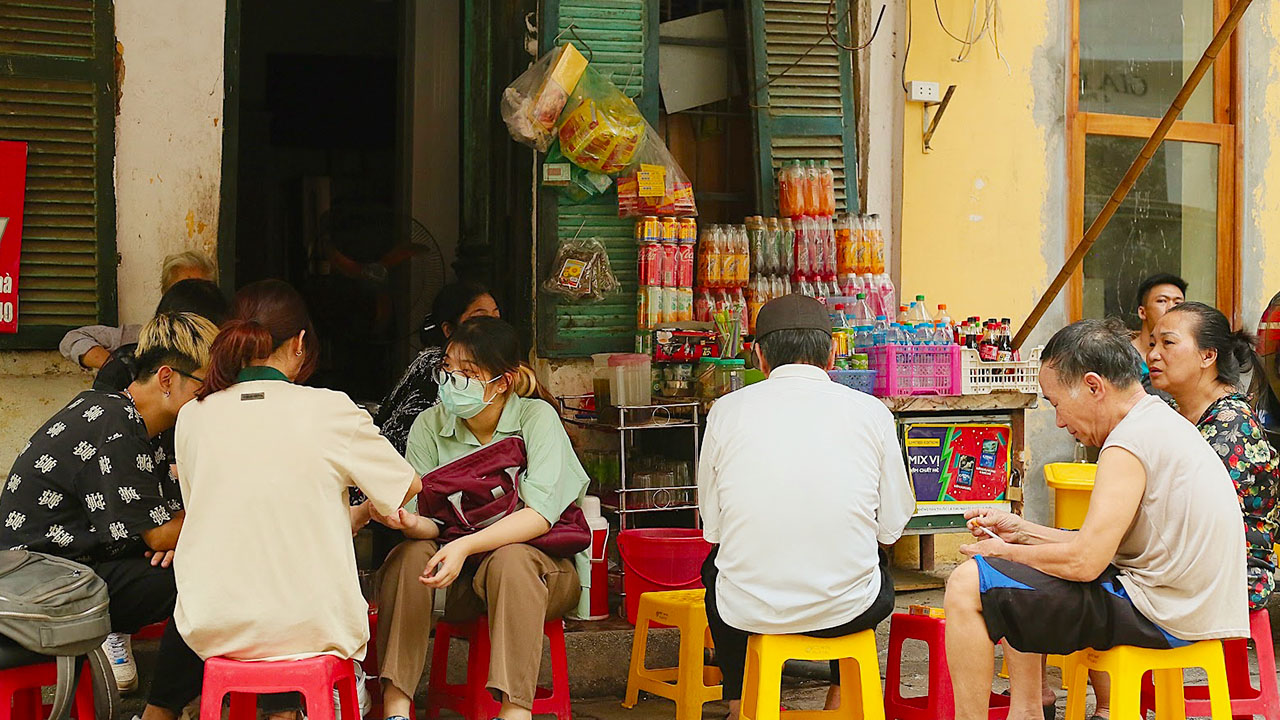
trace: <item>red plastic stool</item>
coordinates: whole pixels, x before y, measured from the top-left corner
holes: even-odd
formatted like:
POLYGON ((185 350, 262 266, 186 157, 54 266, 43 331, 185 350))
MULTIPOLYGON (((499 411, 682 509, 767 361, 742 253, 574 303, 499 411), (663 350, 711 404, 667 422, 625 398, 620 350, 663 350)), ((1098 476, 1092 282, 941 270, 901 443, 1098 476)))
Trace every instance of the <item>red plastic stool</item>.
POLYGON ((327 655, 299 660, 242 662, 221 658, 211 658, 205 663, 200 720, 220 720, 223 697, 230 693, 230 720, 253 720, 256 716, 256 695, 296 692, 303 694, 308 720, 334 720, 333 691, 337 687, 343 720, 357 720, 361 717, 357 698, 353 661, 327 655))
MULTIPOLYGON (((380 676, 377 646, 377 636, 378 610, 376 606, 370 605, 368 615, 370 638, 367 646, 365 659, 360 664, 366 675, 366 688, 369 693, 371 701, 370 717, 381 717, 383 708, 382 687, 380 676)), ((416 707, 411 697, 409 715, 411 719, 416 717, 416 707)))
MULTIPOLYGON (((891 615, 885 688, 885 720, 949 720, 955 717, 953 689, 945 653, 945 619, 901 613, 891 615), (901 693, 901 668, 903 643, 909 639, 923 641, 928 646, 928 672, 929 686, 926 695, 914 697, 903 697, 901 693)), ((1008 717, 1010 697, 992 693, 989 714, 990 720, 1003 720, 1008 717)))
POLYGON ((146 626, 142 628, 131 636, 133 640, 149 640, 161 638, 168 625, 169 619, 165 621, 146 626))
MULTIPOLYGON (((57 685, 57 663, 47 662, 0 670, 0 720, 42 720, 50 715, 52 708, 43 704, 41 692, 43 687, 57 685)), ((91 675, 82 670, 71 709, 71 715, 79 720, 95 720, 95 711, 91 675)))
MULTIPOLYGON (((456 624, 441 620, 437 622, 430 670, 426 716, 430 720, 438 719, 441 709, 450 709, 460 713, 468 720, 489 720, 497 715, 500 705, 491 695, 486 686, 489 671, 490 645, 487 617, 483 617, 470 623, 456 624), (468 641, 467 676, 465 684, 449 684, 446 679, 450 642, 454 637, 468 641)), ((553 714, 560 720, 572 720, 563 620, 554 620, 544 623, 544 635, 549 639, 552 668, 552 688, 537 687, 532 710, 533 714, 553 714)))
MULTIPOLYGON (((1280 691, 1276 679, 1276 663, 1269 614, 1265 608, 1249 612, 1250 638, 1254 643, 1260 674, 1260 687, 1253 687, 1250 675, 1247 639, 1224 639, 1223 643, 1233 717, 1248 717, 1261 715, 1268 720, 1280 720, 1280 691)), ((1188 685, 1183 688, 1186 701, 1186 716, 1191 717, 1209 717, 1210 712, 1208 687, 1203 685, 1188 685)), ((1149 672, 1143 679, 1142 704, 1143 712, 1154 708, 1155 689, 1149 672)))

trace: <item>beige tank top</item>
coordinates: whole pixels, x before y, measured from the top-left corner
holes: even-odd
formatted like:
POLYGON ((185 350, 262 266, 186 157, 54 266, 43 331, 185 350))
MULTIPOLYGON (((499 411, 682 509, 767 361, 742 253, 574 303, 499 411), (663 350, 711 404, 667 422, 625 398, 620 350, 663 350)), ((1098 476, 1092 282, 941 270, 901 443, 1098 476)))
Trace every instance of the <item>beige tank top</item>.
POLYGON ((1221 461, 1195 427, 1156 396, 1144 396, 1109 435, 1102 450, 1119 446, 1136 456, 1146 469, 1147 479, 1143 500, 1131 527, 1118 548, 1114 563, 1120 571, 1121 581, 1139 612, 1172 635, 1187 641, 1248 636, 1245 542, 1241 511, 1233 484, 1221 461))

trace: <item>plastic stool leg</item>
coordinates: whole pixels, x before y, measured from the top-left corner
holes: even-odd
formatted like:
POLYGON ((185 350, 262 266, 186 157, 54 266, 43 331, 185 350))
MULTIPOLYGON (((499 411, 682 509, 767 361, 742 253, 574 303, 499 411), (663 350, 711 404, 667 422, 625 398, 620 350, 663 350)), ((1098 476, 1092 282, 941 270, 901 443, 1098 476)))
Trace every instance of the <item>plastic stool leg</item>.
MULTIPOLYGON (((230 697, 229 720, 255 720, 257 715, 257 695, 253 693, 241 692, 231 692, 230 697)), ((220 714, 220 700, 216 705, 220 714)), ((203 713, 203 698, 202 700, 202 715, 203 713)))
POLYGON ((703 670, 704 657, 703 650, 703 641, 706 630, 704 625, 690 626, 688 618, 681 624, 679 646, 676 697, 676 720, 699 720, 702 715, 702 691, 704 675, 703 670))
MULTIPOLYGON (((842 712, 852 712, 856 718, 864 712, 863 707, 865 700, 865 688, 862 687, 859 663, 851 658, 839 659, 840 677, 841 681, 839 686, 840 708, 842 712)), ((863 715, 864 720, 870 720, 863 715)))
POLYGON ((425 715, 428 720, 434 720, 439 717, 442 708, 446 690, 448 659, 452 636, 451 627, 446 623, 437 623, 435 629, 435 636, 432 650, 428 682, 428 695, 425 710, 425 715))
POLYGON ((782 667, 785 659, 778 656, 762 643, 757 644, 756 652, 752 652, 751 641, 748 645, 748 663, 744 678, 744 701, 742 716, 752 720, 780 720, 780 699, 782 667), (751 693, 753 703, 748 716, 745 702, 748 691, 751 693))
POLYGON ((1152 671, 1155 693, 1155 709, 1158 716, 1163 720, 1185 720, 1186 714, 1185 699, 1183 689, 1183 669, 1177 669, 1161 669, 1152 671))
MULTIPOLYGON (((1140 717, 1141 691, 1141 684, 1142 670, 1126 672, 1117 672, 1112 674, 1112 686, 1111 717, 1119 719, 1124 718, 1128 720, 1140 717)), ((1083 703, 1084 689, 1081 685, 1081 690, 1078 694, 1083 703)), ((1174 715, 1167 716, 1162 714, 1160 720, 1166 720, 1174 715)), ((1164 712, 1177 713, 1175 709, 1171 708, 1164 712)))
POLYGON ((571 720, 572 715, 568 677, 567 651, 565 642, 563 621, 559 620, 546 624, 544 632, 549 641, 552 670, 552 698, 554 702, 552 709, 558 720, 571 720))
MULTIPOLYGON (((338 679, 337 684, 339 703, 342 713, 342 720, 361 720, 361 716, 358 697, 357 684, 354 675, 347 675, 338 679)), ((332 706, 332 691, 325 694, 330 700, 330 706, 332 706)))
POLYGON ((644 599, 642 595, 640 609, 633 635, 632 649, 626 693, 622 706, 626 708, 633 708, 638 702, 640 689, 638 681, 645 666, 645 657, 647 650, 647 640, 650 621, 644 599))
POLYGON ((1252 637, 1254 641, 1260 675, 1259 682, 1259 693, 1265 720, 1280 720, 1280 687, 1277 683, 1277 670, 1269 614, 1265 608, 1251 613, 1252 637))
MULTIPOLYGON (((1205 669, 1207 676, 1210 697, 1211 715, 1214 720, 1227 720, 1231 715, 1230 687, 1228 681, 1223 657, 1220 653, 1214 662, 1206 662, 1205 669)), ((1183 717, 1174 720, 1185 720, 1185 712, 1183 717)))
POLYGON ((82 670, 74 701, 74 712, 77 720, 95 720, 95 708, 91 674, 86 668, 82 670))
POLYGON ((1088 670, 1084 663, 1073 661, 1064 664, 1070 667, 1071 683, 1065 711, 1065 720, 1085 720, 1085 705, 1086 699, 1088 670))
MULTIPOLYGON (((881 691, 878 659, 874 645, 874 638, 871 642, 870 654, 856 659, 859 680, 855 681, 858 685, 857 691, 861 698, 861 704, 853 706, 862 708, 862 720, 885 720, 885 713, 881 691)), ((846 662, 841 661, 842 678, 842 686, 850 681, 845 679, 844 671, 846 662)))

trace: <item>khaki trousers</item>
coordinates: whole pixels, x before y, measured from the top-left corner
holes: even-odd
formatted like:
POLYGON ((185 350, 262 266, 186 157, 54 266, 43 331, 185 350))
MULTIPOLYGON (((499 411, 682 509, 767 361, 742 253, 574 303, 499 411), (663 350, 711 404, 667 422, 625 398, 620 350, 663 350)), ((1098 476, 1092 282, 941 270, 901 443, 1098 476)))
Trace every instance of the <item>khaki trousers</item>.
MULTIPOLYGON (((512 544, 493 551, 472 571, 465 569, 448 589, 444 618, 450 622, 470 622, 487 612, 491 644, 490 668, 486 686, 499 699, 504 695, 519 708, 532 709, 542 654, 543 623, 564 616, 577 605, 581 585, 572 559, 553 558, 526 544, 512 544)), ((418 580, 427 563, 439 548, 435 541, 414 541, 401 542, 389 555, 379 574, 378 611, 378 642, 381 678, 412 697, 417 689, 425 667, 431 630, 434 592, 418 580)))

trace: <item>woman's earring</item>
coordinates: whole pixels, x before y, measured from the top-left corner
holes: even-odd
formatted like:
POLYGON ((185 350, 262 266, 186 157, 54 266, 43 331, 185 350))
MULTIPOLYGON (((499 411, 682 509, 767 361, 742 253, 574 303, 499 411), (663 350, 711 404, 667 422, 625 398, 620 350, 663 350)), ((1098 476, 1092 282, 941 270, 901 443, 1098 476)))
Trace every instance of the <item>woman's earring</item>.
POLYGON ((163 394, 163 395, 165 398, 169 398, 170 397, 170 393, 169 391, 165 391, 163 394))

